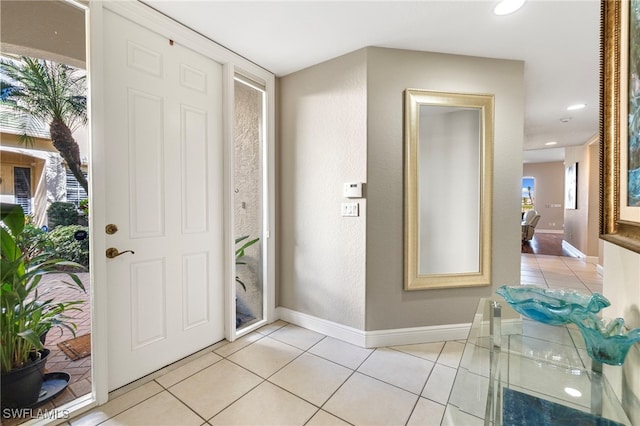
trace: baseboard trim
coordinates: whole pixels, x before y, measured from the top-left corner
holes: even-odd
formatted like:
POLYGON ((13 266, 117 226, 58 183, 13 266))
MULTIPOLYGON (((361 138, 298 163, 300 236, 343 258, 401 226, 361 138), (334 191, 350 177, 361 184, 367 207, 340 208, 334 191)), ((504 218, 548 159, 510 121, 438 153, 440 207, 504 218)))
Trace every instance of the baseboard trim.
POLYGON ((598 265, 599 259, 597 256, 588 256, 583 253, 565 240, 562 240, 562 246, 564 250, 565 250, 574 257, 583 258, 589 263, 591 263, 598 265))
POLYGON ((395 329, 370 331, 366 332, 366 336, 367 348, 404 345, 422 343, 456 340, 466 340, 468 336, 471 324, 457 324, 395 329))
POLYGON ((366 347, 366 339, 365 332, 354 328, 303 313, 282 307, 276 307, 276 315, 279 319, 310 330, 362 347, 366 347))
POLYGON ((562 239, 562 245, 563 249, 567 251, 570 254, 575 257, 584 258, 587 256, 564 239, 563 241, 562 239))
POLYGON ((598 264, 599 258, 596 256, 588 256, 583 253, 578 249, 565 240, 562 240, 562 246, 564 250, 565 250, 574 257, 583 258, 590 263, 598 264))
POLYGON ((275 312, 278 318, 288 322, 364 348, 370 348, 454 340, 466 340, 471 326, 469 323, 420 327, 369 331, 360 330, 283 307, 278 307, 275 312))
POLYGON ((560 234, 564 234, 564 230, 543 229, 540 229, 536 228, 535 233, 541 233, 560 234))

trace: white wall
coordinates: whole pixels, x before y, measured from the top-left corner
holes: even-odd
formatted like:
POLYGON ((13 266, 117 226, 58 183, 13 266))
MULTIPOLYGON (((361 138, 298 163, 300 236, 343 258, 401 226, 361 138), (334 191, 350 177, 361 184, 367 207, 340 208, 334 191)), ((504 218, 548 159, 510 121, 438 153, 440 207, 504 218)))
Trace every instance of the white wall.
MULTIPOLYGON (((604 242, 604 260, 603 295, 611 301, 611 306, 603 310, 604 316, 609 318, 622 317, 629 329, 640 328, 640 255, 608 242, 604 242)), ((640 425, 640 343, 636 343, 629 352, 622 368, 623 374, 622 383, 614 384, 619 397, 623 402, 625 409, 631 418, 632 424, 640 425)))
POLYGON ((599 157, 598 144, 594 143, 565 148, 565 167, 577 162, 578 166, 577 187, 577 209, 564 209, 564 239, 587 256, 598 256, 599 252, 598 240, 599 200, 599 157))
POLYGON ((344 182, 366 182, 367 137, 366 132, 366 50, 356 52, 281 78, 279 88, 279 174, 279 258, 278 277, 280 306, 359 329, 364 329, 365 283, 365 256, 367 203, 365 199, 360 200, 360 217, 341 217, 342 187, 344 182))

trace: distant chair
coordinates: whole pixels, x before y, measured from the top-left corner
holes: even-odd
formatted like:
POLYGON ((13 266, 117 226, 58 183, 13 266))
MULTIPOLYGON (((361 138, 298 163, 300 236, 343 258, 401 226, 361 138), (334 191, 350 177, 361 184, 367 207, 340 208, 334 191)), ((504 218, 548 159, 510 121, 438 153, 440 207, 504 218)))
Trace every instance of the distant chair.
POLYGON ((523 222, 522 227, 522 243, 524 244, 529 241, 533 238, 536 226, 540 219, 540 214, 535 214, 531 220, 527 222, 523 222))
POLYGON ((533 210, 528 210, 524 215, 523 217, 522 224, 523 225, 530 223, 530 222, 537 213, 537 211, 532 209, 533 210))

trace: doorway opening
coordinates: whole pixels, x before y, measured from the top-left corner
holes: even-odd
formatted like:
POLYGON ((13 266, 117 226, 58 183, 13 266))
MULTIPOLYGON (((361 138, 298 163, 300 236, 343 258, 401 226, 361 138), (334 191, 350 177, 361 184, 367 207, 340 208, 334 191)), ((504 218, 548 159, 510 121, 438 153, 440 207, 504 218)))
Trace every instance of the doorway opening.
MULTIPOLYGON (((3 92, 0 106, 1 202, 21 205, 27 218, 25 235, 39 255, 76 262, 86 267, 80 272, 73 271, 85 286, 85 292, 63 285, 62 280, 68 281, 67 274, 57 273, 44 276, 38 285, 38 292, 57 303, 76 301, 75 309, 67 309, 66 314, 73 325, 70 329, 53 327, 44 337, 44 347, 50 351, 46 358, 44 386, 55 391, 42 394, 36 403, 37 408, 63 411, 73 403, 93 398, 91 343, 91 287, 89 267, 88 183, 79 181, 81 175, 89 179, 89 129, 87 109, 88 87, 86 83, 87 65, 87 33, 88 7, 72 0, 60 1, 4 1, 0 3, 0 29, 3 92), (64 118, 65 123, 80 154, 72 161, 54 142, 50 125, 53 120, 45 113, 40 115, 13 107, 12 102, 18 103, 12 90, 25 89, 28 73, 17 79, 11 70, 23 72, 26 63, 40 67, 43 74, 63 76, 79 83, 72 88, 79 107, 75 118, 64 118)), ((31 419, 31 410, 3 412, 3 423, 18 424, 31 419)), ((62 84, 43 79, 41 90, 62 84)))

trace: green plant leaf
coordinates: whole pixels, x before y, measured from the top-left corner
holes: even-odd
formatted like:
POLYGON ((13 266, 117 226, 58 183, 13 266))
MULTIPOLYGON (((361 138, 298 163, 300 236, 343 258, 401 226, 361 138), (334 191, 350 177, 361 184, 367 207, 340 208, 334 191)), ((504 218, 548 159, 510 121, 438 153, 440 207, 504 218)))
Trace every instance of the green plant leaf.
POLYGON ((14 236, 19 235, 23 231, 25 223, 25 218, 23 210, 21 206, 16 204, 0 203, 0 219, 4 223, 14 236))
MULTIPOLYGON (((245 256, 245 250, 252 245, 259 241, 259 237, 249 241, 242 245, 240 248, 236 249, 236 259, 245 256)), ((241 241, 245 239, 244 237, 241 241)))
MULTIPOLYGON (((241 247, 237 248, 235 254, 236 258, 235 265, 246 265, 246 262, 239 260, 246 255, 245 251, 246 249, 259 241, 259 237, 254 239, 246 242, 241 247)), ((246 286, 242 280, 236 275, 235 279, 238 284, 240 284, 244 291, 246 292, 246 286)), ((249 235, 245 235, 237 238, 235 240, 236 245, 241 242, 249 238, 249 235)))
MULTIPOLYGON (((34 234, 29 227, 25 227, 24 215, 21 208, 16 209, 12 206, 2 205, 2 222, 0 229, 0 244, 2 251, 0 276, 2 279, 0 287, 0 363, 3 374, 28 363, 30 353, 43 347, 39 337, 53 327, 63 330, 68 330, 75 335, 76 325, 67 313, 76 310, 80 310, 81 300, 56 302, 50 295, 51 286, 44 290, 39 288, 43 276, 53 273, 61 273, 60 268, 82 270, 82 266, 77 263, 50 257, 50 253, 25 253, 20 246, 29 247, 29 236, 34 234)), ((64 272, 71 280, 61 281, 63 285, 87 291, 78 276, 70 272, 64 272)))
POLYGON ((37 350, 42 350, 43 346, 40 340, 40 336, 39 335, 35 333, 33 329, 29 329, 22 332, 17 333, 21 337, 37 350))

